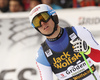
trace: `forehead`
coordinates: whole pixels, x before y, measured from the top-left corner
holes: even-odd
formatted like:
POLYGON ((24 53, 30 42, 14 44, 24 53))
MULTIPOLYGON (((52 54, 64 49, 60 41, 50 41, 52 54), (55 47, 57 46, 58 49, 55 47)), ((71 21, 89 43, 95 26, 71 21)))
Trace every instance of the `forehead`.
POLYGON ((9 4, 8 0, 0 0, 0 7, 3 7, 8 5, 9 4))
POLYGON ((20 2, 15 0, 11 0, 10 3, 15 3, 19 4, 20 2))
POLYGON ((0 0, 0 3, 8 3, 8 0, 0 0))
POLYGON ((0 2, 8 2, 8 0, 0 0, 0 2))
POLYGON ((10 1, 9 4, 12 5, 19 5, 21 4, 17 1, 10 1))

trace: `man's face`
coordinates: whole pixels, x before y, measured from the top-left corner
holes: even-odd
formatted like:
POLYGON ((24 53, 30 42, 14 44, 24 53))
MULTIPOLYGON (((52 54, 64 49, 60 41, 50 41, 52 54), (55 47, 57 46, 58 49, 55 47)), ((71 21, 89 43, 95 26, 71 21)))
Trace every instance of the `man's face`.
POLYGON ((8 0, 0 0, 0 8, 2 8, 8 5, 8 0))
POLYGON ((36 5, 40 4, 39 1, 30 1, 30 9, 33 9, 36 5))
POLYGON ((20 2, 14 1, 10 1, 9 6, 10 11, 13 12, 19 12, 21 7, 19 3, 20 2))
POLYGON ((53 0, 42 0, 43 5, 44 4, 49 4, 47 5, 51 4, 51 1, 53 0))
POLYGON ((42 26, 38 28, 41 33, 44 34, 51 34, 53 32, 54 26, 55 25, 52 19, 51 19, 47 22, 43 22, 42 20, 41 25, 42 26))

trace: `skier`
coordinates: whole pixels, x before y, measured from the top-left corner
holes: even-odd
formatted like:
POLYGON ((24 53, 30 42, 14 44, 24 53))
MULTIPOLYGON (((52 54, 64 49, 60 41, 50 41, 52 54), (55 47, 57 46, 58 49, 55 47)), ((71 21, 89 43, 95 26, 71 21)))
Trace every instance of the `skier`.
POLYGON ((99 59, 100 53, 100 46, 94 39, 92 35, 86 28, 79 26, 74 26, 70 27, 62 28, 58 25, 59 22, 58 17, 54 9, 53 9, 49 6, 45 4, 39 4, 30 11, 29 16, 30 22, 35 29, 39 32, 46 37, 46 39, 41 45, 41 46, 38 51, 36 58, 36 63, 39 69, 40 74, 41 78, 41 80, 53 80, 53 73, 56 75, 59 80, 100 80, 99 76, 95 67, 93 63, 93 61, 98 62, 100 62, 100 57, 99 59))

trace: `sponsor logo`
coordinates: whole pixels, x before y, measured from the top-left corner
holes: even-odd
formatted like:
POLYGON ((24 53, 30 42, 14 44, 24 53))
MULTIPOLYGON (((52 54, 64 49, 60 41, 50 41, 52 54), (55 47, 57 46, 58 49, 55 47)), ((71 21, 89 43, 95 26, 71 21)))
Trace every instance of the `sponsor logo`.
POLYGON ((59 74, 63 77, 66 75, 63 74, 59 74))
POLYGON ((72 34, 68 36, 73 40, 74 40, 78 37, 74 34, 76 33, 72 33, 72 34))
POLYGON ((52 14, 55 13, 54 9, 53 11, 52 9, 50 13, 52 14))
POLYGON ((49 50, 45 51, 46 56, 49 57, 54 54, 52 52, 49 48, 49 50))
POLYGON ((65 52, 67 53, 63 52, 61 56, 56 58, 54 56, 53 58, 53 62, 54 60, 53 64, 55 68, 59 69, 64 67, 68 67, 67 66, 72 64, 72 63, 77 61, 80 57, 82 57, 80 53, 74 53, 72 57, 70 54, 71 53, 65 52))
MULTIPOLYGON (((90 70, 88 68, 87 70, 73 77, 72 80, 82 80, 82 78, 84 78, 90 74, 91 74, 90 70)), ((93 66, 91 66, 92 71, 95 71, 95 67, 93 66)))
POLYGON ((40 8, 41 7, 38 7, 32 11, 30 15, 31 17, 33 14, 33 13, 37 12, 40 8))
POLYGON ((78 73, 81 68, 82 70, 85 65, 86 67, 86 63, 84 61, 84 63, 76 65, 77 66, 71 66, 67 69, 66 73, 69 74, 73 73, 78 71, 78 73))
POLYGON ((79 25, 85 25, 90 24, 88 25, 93 24, 100 24, 100 18, 99 17, 89 18, 84 17, 80 17, 79 20, 79 25))

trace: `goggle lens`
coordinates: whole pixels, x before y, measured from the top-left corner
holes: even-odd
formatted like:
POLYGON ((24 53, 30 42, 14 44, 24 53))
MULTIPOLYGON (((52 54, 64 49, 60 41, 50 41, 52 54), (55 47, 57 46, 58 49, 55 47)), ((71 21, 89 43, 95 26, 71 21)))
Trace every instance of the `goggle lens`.
POLYGON ((50 19, 50 17, 48 13, 47 12, 43 12, 43 13, 38 14, 33 20, 32 22, 35 27, 36 28, 42 27, 41 26, 41 21, 46 22, 50 19))

